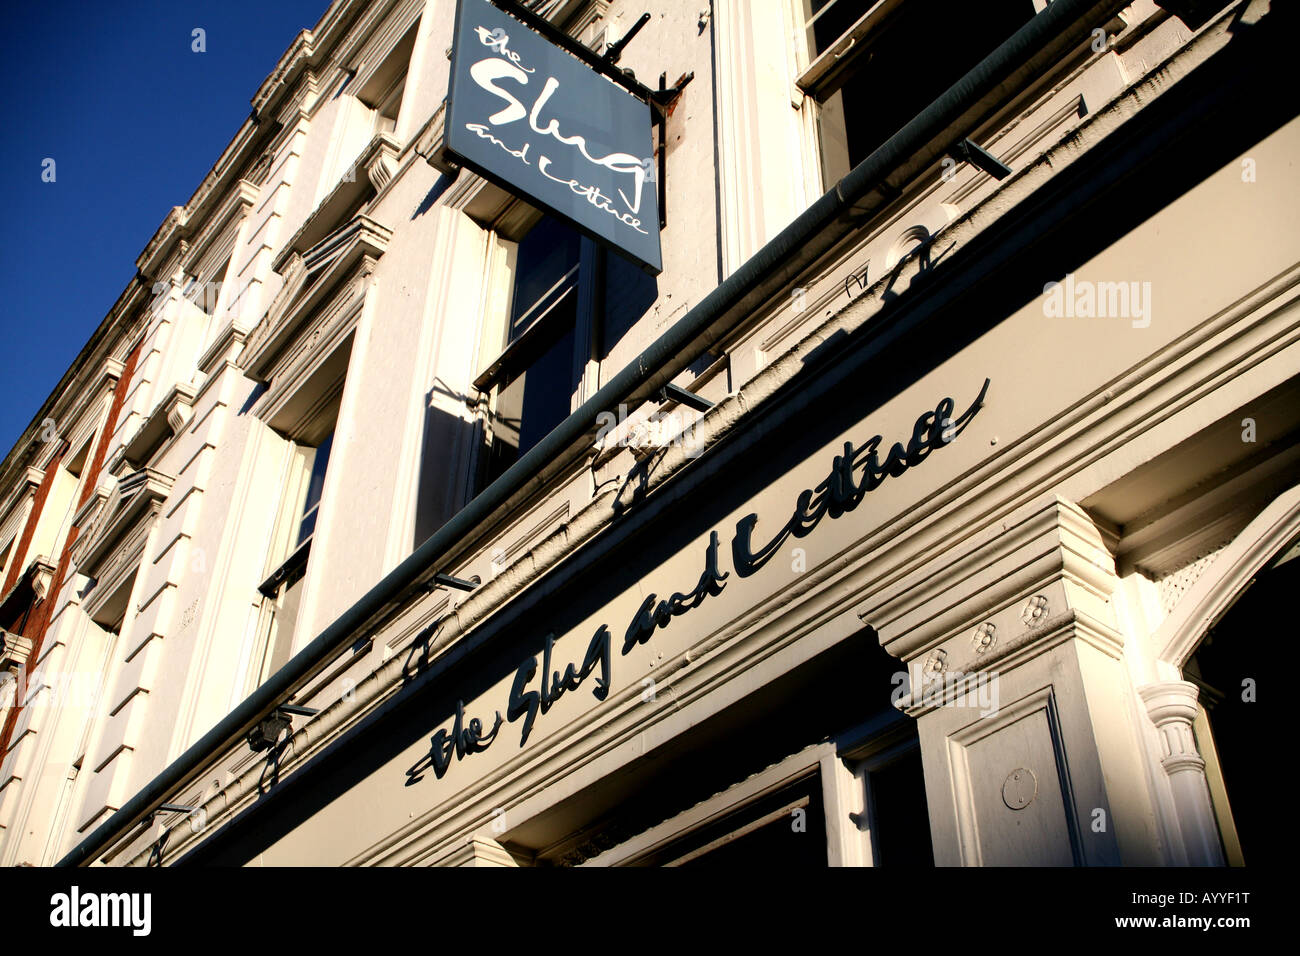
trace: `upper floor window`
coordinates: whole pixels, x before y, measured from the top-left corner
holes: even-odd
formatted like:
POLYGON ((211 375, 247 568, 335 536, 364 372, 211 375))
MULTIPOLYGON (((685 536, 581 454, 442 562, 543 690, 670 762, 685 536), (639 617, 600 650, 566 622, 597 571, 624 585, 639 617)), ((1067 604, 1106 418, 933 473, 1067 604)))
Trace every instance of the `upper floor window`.
POLYGON ((379 67, 369 76, 357 93, 357 98, 375 111, 375 133, 395 133, 408 79, 409 67, 419 24, 418 18, 383 60, 379 67))
POLYGON ((307 476, 306 490, 302 510, 302 516, 298 525, 296 547, 300 547, 310 541, 315 531, 317 515, 319 511, 324 480, 333 441, 332 430, 317 446, 312 455, 312 464, 307 476))
POLYGON ((824 186, 835 183, 903 127, 1036 14, 1035 0, 1000 0, 996 3, 941 4, 928 0, 795 0, 802 12, 802 62, 806 63, 797 85, 817 102, 824 186))
POLYGON ((319 416, 308 433, 290 444, 279 514, 273 532, 268 563, 273 569, 259 588, 263 598, 259 635, 259 647, 254 686, 263 682, 288 661, 292 651, 312 541, 316 530, 325 478, 332 449, 337 408, 336 403, 333 408, 319 416))
POLYGON ((657 298, 657 282, 628 262, 554 218, 543 216, 522 238, 515 249, 511 300, 501 348, 474 384, 490 395, 488 462, 483 478, 490 483, 569 415, 579 402, 598 386, 599 364, 657 298))
POLYGON ((67 452, 62 459, 44 505, 29 554, 56 557, 63 547, 76 512, 83 473, 90 459, 93 435, 80 440, 76 450, 67 452))

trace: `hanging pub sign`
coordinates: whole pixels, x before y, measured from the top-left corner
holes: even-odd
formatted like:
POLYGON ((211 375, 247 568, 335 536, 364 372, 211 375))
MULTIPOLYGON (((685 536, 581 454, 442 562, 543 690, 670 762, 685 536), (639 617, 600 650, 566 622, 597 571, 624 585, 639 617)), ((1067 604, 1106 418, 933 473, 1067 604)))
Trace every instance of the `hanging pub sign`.
POLYGON ((464 165, 516 195, 619 251, 652 275, 661 273, 658 199, 650 106, 487 0, 460 0, 457 11, 445 136, 446 148, 464 165))

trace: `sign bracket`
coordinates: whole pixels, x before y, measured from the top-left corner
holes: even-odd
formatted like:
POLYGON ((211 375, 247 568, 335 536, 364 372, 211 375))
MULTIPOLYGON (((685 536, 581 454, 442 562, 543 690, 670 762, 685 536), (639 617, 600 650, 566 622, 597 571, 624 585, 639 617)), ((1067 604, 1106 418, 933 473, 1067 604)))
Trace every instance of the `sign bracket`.
POLYGON ((694 78, 693 71, 682 76, 673 87, 666 87, 667 77, 666 71, 660 75, 658 90, 652 92, 652 99, 651 103, 654 123, 658 131, 658 157, 657 172, 659 223, 661 231, 667 226, 666 207, 666 176, 667 118, 673 105, 684 89, 694 78))
POLYGON ((651 19, 651 14, 647 12, 642 14, 635 24, 631 27, 623 37, 608 47, 603 55, 602 59, 612 64, 617 64, 621 56, 623 50, 630 42, 651 19))
MULTIPOLYGON (((554 44, 567 52, 646 103, 652 103, 655 93, 628 73, 618 68, 614 62, 588 48, 547 20, 539 16, 515 0, 488 0, 494 5, 543 36, 554 44)), ((638 24, 625 36, 618 46, 618 55, 622 53, 622 45, 641 29, 638 24)))

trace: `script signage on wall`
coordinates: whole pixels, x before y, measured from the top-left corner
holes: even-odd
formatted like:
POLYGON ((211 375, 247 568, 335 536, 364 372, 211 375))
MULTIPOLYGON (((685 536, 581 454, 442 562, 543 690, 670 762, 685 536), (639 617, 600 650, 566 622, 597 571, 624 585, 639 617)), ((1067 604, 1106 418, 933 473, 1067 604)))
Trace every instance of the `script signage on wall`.
MULTIPOLYGON (((624 656, 676 619, 718 595, 731 584, 733 571, 741 581, 759 572, 790 537, 803 538, 813 533, 823 520, 839 520, 855 511, 871 492, 887 480, 897 479, 924 462, 932 453, 946 449, 962 432, 982 409, 990 382, 986 379, 977 397, 965 411, 955 417, 955 401, 946 397, 916 417, 910 437, 883 450, 881 434, 859 445, 846 441, 840 454, 834 456, 825 479, 798 495, 788 519, 769 533, 764 544, 754 544, 761 525, 758 514, 746 514, 737 521, 731 541, 731 570, 723 570, 719 532, 711 531, 704 551, 701 574, 692 588, 662 598, 656 593, 648 594, 625 627, 618 656, 624 656)), ((464 701, 458 702, 453 725, 432 735, 430 751, 407 773, 408 785, 418 782, 430 768, 441 779, 453 762, 486 750, 498 740, 506 723, 520 723, 519 746, 525 745, 539 716, 545 714, 565 694, 578 691, 591 680, 591 694, 599 701, 605 700, 614 685, 614 631, 602 623, 592 636, 581 660, 560 666, 553 658, 554 635, 547 635, 542 653, 523 660, 516 670, 503 714, 498 708, 487 723, 482 717, 467 718, 464 701)))

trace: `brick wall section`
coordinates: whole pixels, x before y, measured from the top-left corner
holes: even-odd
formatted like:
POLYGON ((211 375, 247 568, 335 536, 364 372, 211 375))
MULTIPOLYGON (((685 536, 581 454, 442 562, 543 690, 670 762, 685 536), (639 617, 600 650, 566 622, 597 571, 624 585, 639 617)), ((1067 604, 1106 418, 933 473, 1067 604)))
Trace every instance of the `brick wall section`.
MULTIPOLYGON (((82 488, 76 503, 77 511, 88 501, 99 481, 100 472, 115 430, 143 343, 143 337, 132 350, 114 390, 113 398, 99 437, 93 458, 83 475, 82 488)), ((79 528, 75 525, 70 529, 45 599, 35 606, 22 635, 32 639, 33 647, 24 669, 25 680, 36 666, 57 599, 70 567, 70 553, 79 535, 79 528)), ((50 484, 67 449, 66 443, 46 472, 34 504, 31 519, 24 530, 24 548, 30 539, 50 484)), ((22 708, 14 705, 9 711, 0 734, 0 761, 8 751, 13 732, 22 708)))
POLYGON ((48 495, 62 458, 68 449, 67 443, 63 441, 63 445, 46 468, 43 478, 35 494, 33 504, 26 523, 13 553, 14 558, 0 595, 8 594, 24 570, 24 557, 34 535, 48 495))

